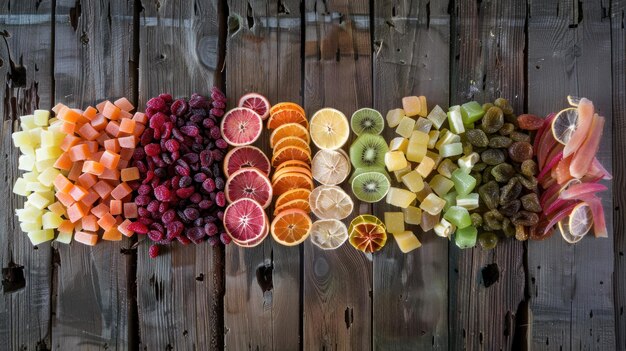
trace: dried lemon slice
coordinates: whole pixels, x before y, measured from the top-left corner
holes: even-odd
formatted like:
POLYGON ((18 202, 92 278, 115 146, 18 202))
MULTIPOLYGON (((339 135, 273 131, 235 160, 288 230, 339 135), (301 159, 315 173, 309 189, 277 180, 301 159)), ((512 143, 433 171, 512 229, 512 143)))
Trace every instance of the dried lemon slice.
POLYGON ((331 250, 336 249, 342 245, 348 238, 348 232, 346 226, 341 221, 334 219, 327 219, 323 220, 318 220, 314 222, 311 229, 310 238, 311 242, 318 247, 324 250, 331 250))
POLYGON ((315 203, 314 207, 316 211, 315 213, 318 218, 323 219, 343 219, 349 216, 352 212, 354 208, 354 202, 344 190, 335 186, 324 186, 320 191, 318 195, 315 199, 315 203))
POLYGON ((340 152, 332 150, 319 150, 312 159, 312 165, 311 169, 313 178, 322 184, 327 185, 336 185, 341 183, 348 177, 351 170, 351 165, 349 159, 340 152))

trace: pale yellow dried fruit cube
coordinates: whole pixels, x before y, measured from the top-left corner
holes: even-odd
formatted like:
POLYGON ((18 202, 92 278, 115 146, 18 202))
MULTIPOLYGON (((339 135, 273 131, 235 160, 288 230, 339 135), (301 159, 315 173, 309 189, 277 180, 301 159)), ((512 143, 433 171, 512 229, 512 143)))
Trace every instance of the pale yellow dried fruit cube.
POLYGON ((34 116, 34 121, 35 125, 40 126, 48 126, 48 121, 50 114, 48 110, 35 110, 33 114, 34 116))
POLYGON ((428 113, 427 102, 427 100, 425 96, 419 96, 420 104, 420 111, 418 114, 419 116, 426 117, 428 113))
POLYGON ((412 231, 406 231, 399 233, 393 233, 394 238, 399 248, 403 253, 407 253, 421 247, 421 243, 416 236, 412 231))
POLYGON ((50 202, 46 197, 41 195, 41 193, 33 193, 28 196, 28 201, 31 205, 40 210, 44 209, 50 202))
POLYGON ((34 222, 20 222, 20 229, 24 232, 30 232, 35 231, 42 230, 42 226, 41 222, 36 223, 34 222))
POLYGON ((65 244, 70 244, 72 240, 73 234, 72 232, 59 232, 56 239, 54 240, 57 242, 65 244))
POLYGON ((32 171, 35 165, 35 157, 27 155, 23 155, 18 157, 18 169, 21 170, 28 171, 32 171))
POLYGON ((432 130, 428 133, 429 137, 429 140, 427 145, 428 149, 433 149, 435 146, 440 134, 440 131, 436 130, 432 130))
POLYGON ((51 158, 53 159, 41 160, 43 161, 38 161, 35 163, 35 167, 38 172, 42 172, 48 168, 52 168, 55 162, 56 162, 56 158, 51 158))
POLYGON ((408 163, 403 152, 399 151, 389 151, 385 153, 384 161, 388 171, 393 172, 407 167, 408 163))
POLYGON ((43 229, 55 229, 59 227, 59 225, 64 221, 61 217, 54 213, 46 211, 44 213, 42 217, 42 221, 43 229))
POLYGON ((399 108, 395 109, 389 110, 386 116, 387 123, 390 128, 394 128, 399 125, 401 119, 405 117, 405 113, 403 109, 399 108))
POLYGON ((446 178, 439 174, 437 174, 430 180, 429 184, 432 189, 437 195, 442 196, 446 195, 454 186, 454 184, 451 180, 446 178))
POLYGON ((406 164, 408 165, 404 168, 393 172, 395 177, 398 182, 401 182, 404 175, 405 175, 411 171, 412 169, 412 168, 410 164, 406 164))
POLYGON ((391 205, 398 207, 405 208, 409 206, 416 198, 416 194, 408 190, 394 187, 390 187, 389 191, 386 197, 386 202, 391 205))
POLYGON ((28 231, 28 236, 32 244, 33 245, 37 245, 51 240, 54 239, 54 231, 51 229, 43 229, 45 230, 40 230, 29 232, 28 231))
POLYGON ((424 184, 424 188, 420 191, 416 193, 416 197, 417 201, 421 202, 422 201, 430 194, 433 192, 432 189, 428 183, 429 182, 425 182, 424 184))
POLYGON ((413 192, 418 192, 422 190, 424 186, 424 183, 422 178, 418 172, 414 170, 407 173, 407 174, 402 177, 402 182, 407 188, 409 190, 413 192))
POLYGON ((403 137, 407 138, 411 137, 411 133, 413 132, 415 124, 415 120, 411 118, 407 117, 403 117, 400 122, 396 129, 396 133, 402 136, 403 137))
POLYGON ((37 128, 37 126, 34 121, 34 115, 25 115, 20 117, 20 126, 22 130, 27 131, 32 129, 37 128))
POLYGON ((418 96, 408 96, 402 98, 402 102, 404 113, 405 111, 406 116, 416 116, 422 111, 421 102, 418 96))
POLYGON ((429 157, 425 156, 415 170, 422 178, 426 178, 428 177, 435 166, 435 161, 429 157))
POLYGON ((384 212, 384 218, 386 229, 388 233, 400 233, 405 231, 405 221, 403 212, 384 212))
POLYGON ((13 189, 13 193, 22 196, 26 197, 27 196, 31 193, 26 187, 28 182, 23 178, 22 179, 21 177, 16 179, 13 189))
POLYGON ((408 145, 408 139, 406 138, 401 137, 397 137, 393 139, 392 139, 389 145, 389 149, 392 151, 401 151, 404 153, 406 153, 408 145))
POLYGON ((429 138, 428 134, 420 131, 413 131, 409 139, 409 143, 407 149, 406 157, 409 161, 416 162, 421 162, 423 158, 427 152, 427 146, 429 138))
POLYGON ((41 147, 36 150, 36 161, 42 161, 52 159, 57 159, 63 152, 60 148, 56 147, 41 147))
POLYGON ((47 187, 51 187, 55 179, 60 173, 60 171, 52 167, 46 169, 37 177, 38 181, 42 184, 47 187))
POLYGON ((439 154, 432 151, 428 150, 425 156, 430 158, 434 161, 435 165, 434 168, 436 168, 443 159, 439 154))
POLYGON ((421 202, 420 207, 422 210, 427 212, 432 215, 436 215, 440 213, 447 202, 436 195, 431 193, 421 202))
POLYGON ((404 216, 405 223, 415 225, 419 225, 421 221, 422 215, 422 210, 419 208, 415 206, 409 206, 406 208, 402 209, 404 216))
POLYGON ((432 123, 431 121, 427 119, 422 117, 418 117, 415 124, 414 129, 415 130, 421 131, 425 133, 429 133, 432 127, 432 123))
POLYGON ((442 125, 446 120, 447 119, 447 115, 445 111, 438 105, 436 105, 431 111, 428 115, 427 118, 432 121, 436 129, 440 129, 442 125))
POLYGON ((440 164, 437 169, 438 173, 442 175, 447 178, 451 178, 452 172, 459 168, 450 160, 451 159, 445 158, 440 164))
POLYGON ((15 147, 16 147, 28 146, 33 147, 32 140, 30 137, 30 133, 26 131, 20 131, 12 133, 12 139, 15 147))

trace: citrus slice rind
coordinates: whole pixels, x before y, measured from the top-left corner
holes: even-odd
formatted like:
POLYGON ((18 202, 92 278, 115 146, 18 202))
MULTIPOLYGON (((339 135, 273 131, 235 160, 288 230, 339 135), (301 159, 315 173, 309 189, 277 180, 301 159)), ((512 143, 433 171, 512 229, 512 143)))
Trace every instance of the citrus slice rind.
POLYGON ((571 107, 562 110, 556 115, 552 122, 551 129, 554 137, 560 144, 566 145, 570 139, 573 133, 576 129, 578 117, 578 113, 577 108, 571 107))
POLYGON ((264 96, 260 94, 256 93, 249 93, 244 95, 240 98, 238 103, 238 107, 243 107, 248 108, 258 113, 260 117, 264 120, 269 117, 270 107, 271 106, 269 100, 264 96))
POLYGON ((258 202, 248 198, 243 198, 233 202, 227 206, 224 212, 223 222, 225 231, 236 243, 248 243, 256 240, 263 236, 267 222, 267 216, 264 210, 258 202))
POLYGON ((377 224, 381 221, 364 220, 363 216, 359 216, 349 224, 349 243, 355 248, 365 253, 372 253, 378 251, 386 244, 387 238, 386 230, 384 224, 377 224))
POLYGON ((268 178, 262 172, 255 168, 244 168, 235 172, 227 179, 224 190, 227 202, 233 202, 242 198, 249 198, 258 202, 263 208, 267 208, 271 203, 273 192, 272 185, 268 178))
POLYGON ((300 173, 293 172, 289 172, 283 174, 276 178, 272 184, 273 188, 273 192, 275 196, 279 196, 289 190, 299 188, 310 190, 313 190, 314 186, 312 179, 308 176, 304 174, 300 173))
POLYGON ((311 155, 308 150, 295 146, 286 146, 280 149, 275 150, 272 158, 272 166, 276 167, 286 161, 295 160, 301 161, 305 163, 311 163, 311 155))
POLYGON ((290 201, 298 199, 304 200, 308 202, 311 191, 305 189, 301 189, 298 188, 289 190, 277 197, 275 203, 275 207, 278 207, 290 201))
POLYGON ((310 142, 310 138, 309 133, 306 128, 299 124, 295 123, 288 123, 280 126, 273 130, 270 136, 270 147, 274 148, 275 144, 283 138, 290 137, 297 137, 303 139, 307 144, 310 142))
POLYGON ((284 110, 279 110, 272 114, 268 120, 267 125, 267 129, 274 129, 284 124, 291 123, 296 123, 301 125, 306 128, 308 128, 309 124, 304 114, 297 110, 287 109, 282 109, 284 110))
POLYGON ((224 157, 223 164, 223 168, 225 176, 228 177, 237 170, 250 167, 257 168, 267 176, 271 170, 270 162, 265 153, 255 146, 248 145, 232 148, 224 157))
POLYGON ((354 208, 354 202, 347 193, 340 188, 336 187, 325 187, 320 192, 315 200, 316 216, 321 219, 336 219, 340 220, 349 216, 352 212, 354 208))
POLYGON ((275 216, 271 224, 270 231, 275 241, 286 246, 294 246, 303 242, 310 235, 310 231, 312 224, 311 220, 307 212, 299 209, 290 209, 282 212, 275 216))
POLYGON ((349 137, 350 130, 349 123, 345 115, 341 112, 335 109, 329 108, 323 108, 315 113, 311 118, 309 127, 311 139, 316 146, 321 149, 327 149, 334 150, 339 148, 345 144, 349 137))
POLYGON ((274 145, 274 149, 279 150, 284 147, 289 146, 294 146, 299 147, 305 149, 311 154, 311 149, 309 145, 306 141, 301 138, 297 137, 285 137, 279 140, 278 140, 276 144, 274 145))
POLYGON ((318 220, 314 222, 311 228, 310 239, 314 245, 323 250, 333 250, 338 248, 345 243, 348 238, 348 232, 345 224, 338 220, 334 219, 327 219, 325 220, 318 220))
POLYGON ((351 164, 348 158, 340 152, 332 150, 321 150, 316 153, 311 162, 311 170, 314 179, 324 185, 336 185, 342 183, 349 176, 351 169, 351 164))
POLYGON ((299 199, 296 199, 289 201, 279 206, 275 206, 274 213, 275 216, 279 214, 279 213, 289 209, 300 209, 306 212, 310 212, 310 206, 308 202, 308 200, 299 199))
POLYGON ((229 110, 223 117, 220 125, 220 129, 222 136, 227 143, 232 146, 240 146, 252 144, 258 139, 262 131, 262 120, 258 113, 248 108, 240 107, 229 110))
POLYGON ((280 110, 285 109, 291 109, 299 111, 300 113, 304 115, 305 113, 304 109, 299 105, 295 103, 291 102, 281 102, 274 105, 270 108, 270 115, 275 113, 280 110))

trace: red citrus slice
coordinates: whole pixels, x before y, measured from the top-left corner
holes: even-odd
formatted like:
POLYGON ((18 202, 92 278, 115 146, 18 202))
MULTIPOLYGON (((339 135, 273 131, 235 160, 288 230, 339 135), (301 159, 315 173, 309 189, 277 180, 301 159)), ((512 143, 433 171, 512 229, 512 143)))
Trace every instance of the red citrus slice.
POLYGON ((263 151, 256 147, 252 146, 240 146, 232 149, 226 154, 223 161, 224 165, 224 172, 227 178, 228 177, 237 170, 250 167, 256 168, 268 176, 271 170, 270 161, 263 151))
POLYGON ((239 101, 238 106, 248 108, 258 113, 260 117, 264 120, 268 118, 271 105, 268 99, 264 96, 260 94, 256 93, 249 93, 242 96, 239 101))
POLYGON ((239 107, 229 110, 224 116, 222 120, 220 129, 224 140, 229 144, 233 146, 240 146, 252 144, 254 142, 259 138, 262 130, 262 120, 258 113, 248 108, 239 107))
POLYGON ((242 198, 230 204, 224 211, 223 222, 226 233, 232 238, 234 242, 238 244, 254 242, 266 234, 267 218, 264 210, 259 203, 251 199, 246 198, 242 198))
POLYGON ((232 202, 242 198, 249 198, 255 200, 264 208, 266 208, 270 205, 273 193, 271 184, 268 178, 262 172, 255 168, 244 168, 233 173, 228 179, 225 185, 225 195, 228 202, 232 202))

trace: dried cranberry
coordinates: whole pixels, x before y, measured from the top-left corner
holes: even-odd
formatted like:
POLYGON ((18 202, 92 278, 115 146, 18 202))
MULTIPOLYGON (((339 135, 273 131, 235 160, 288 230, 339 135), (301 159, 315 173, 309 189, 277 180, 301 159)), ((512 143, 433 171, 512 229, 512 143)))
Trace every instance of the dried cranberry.
POLYGON ((164 234, 156 230, 150 230, 148 233, 148 235, 149 239, 155 242, 156 242, 160 241, 164 239, 164 234))
POLYGON ((203 127, 209 129, 215 126, 216 125, 215 121, 211 118, 205 118, 202 122, 203 127))
POLYGON ((188 105, 186 101, 183 99, 176 99, 172 104, 170 108, 171 113, 174 115, 178 116, 182 116, 186 113, 188 109, 188 105))
POLYGON ((147 166, 146 165, 143 161, 137 161, 136 160, 135 165, 138 169, 140 173, 144 173, 145 174, 148 170, 147 166))
POLYGON ((155 130, 160 130, 163 126, 169 119, 168 116, 163 113, 159 112, 150 118, 149 123, 149 127, 155 130))
POLYGON ((136 233, 141 234, 147 234, 148 232, 148 228, 144 223, 140 222, 133 222, 128 225, 127 229, 136 233))
MULTIPOLYGON (((146 206, 150 203, 151 199, 149 196, 144 195, 140 195, 135 197, 135 204, 139 206, 146 206)), ((151 187, 147 186, 149 189, 150 187, 150 191, 152 191, 151 187)))
POLYGON ((172 139, 165 141, 165 149, 170 152, 174 152, 179 150, 180 147, 180 143, 176 140, 172 139))
POLYGON ((220 117, 224 115, 224 110, 222 109, 215 108, 211 109, 211 114, 217 117, 220 117))
POLYGON ((201 242, 205 237, 206 235, 203 228, 197 227, 193 227, 188 229, 185 231, 186 236, 193 242, 197 244, 201 242))
POLYGON ((164 212, 162 216, 162 222, 165 224, 167 224, 175 220, 177 216, 175 211, 171 209, 168 210, 164 212))
POLYGON ((218 232, 218 228, 216 224, 214 223, 206 223, 204 226, 204 230, 206 235, 211 236, 213 236, 217 234, 218 232))
POLYGON ((216 177, 215 180, 215 185, 218 190, 223 190, 225 185, 224 179, 220 177, 216 177))
POLYGON ((159 206, 159 213, 161 214, 165 212, 169 209, 169 203, 167 202, 161 202, 159 206))
POLYGON ((178 236, 176 239, 183 245, 188 245, 192 242, 186 237, 182 236, 178 236))
POLYGON ((152 244, 149 248, 149 257, 154 259, 155 258, 159 255, 160 249, 159 245, 155 244, 152 244))
POLYGON ((231 237, 229 236, 224 232, 223 231, 220 235, 220 239, 223 244, 226 245, 230 244, 231 240, 231 237))
POLYGON ((138 216, 143 218, 144 217, 148 217, 152 214, 144 207, 138 207, 137 212, 138 210, 138 216))
POLYGON ((172 222, 167 224, 167 237, 171 239, 172 239, 178 236, 183 232, 184 228, 184 226, 182 222, 178 221, 174 221, 172 222))
POLYGON ((213 204, 214 203, 210 200, 206 199, 199 202, 198 205, 200 209, 209 209, 213 204))
POLYGON ((193 178, 194 181, 198 183, 202 183, 206 178, 207 180, 207 175, 203 173, 196 173, 193 178))
POLYGON ((146 145, 144 148, 145 153, 149 156, 157 156, 160 154, 161 150, 161 148, 159 144, 155 143, 153 143, 146 145))
POLYGON ((176 195, 181 198, 184 199, 188 198, 193 195, 195 191, 194 187, 188 187, 184 188, 181 188, 176 190, 176 195))
POLYGON ((209 178, 206 178, 202 184, 202 188, 207 192, 210 193, 214 191, 215 191, 216 187, 215 181, 213 179, 209 178))
POLYGON ((188 219, 192 221, 196 220, 199 216, 199 212, 197 209, 193 208, 186 208, 184 211, 184 213, 187 218, 188 219))
POLYGON ((144 159, 146 155, 145 154, 144 150, 141 148, 135 148, 133 152, 133 156, 132 156, 134 160, 140 160, 144 159))
POLYGON ((159 201, 155 200, 152 200, 146 207, 146 208, 148 211, 153 213, 158 211, 159 205, 160 204, 159 201))
POLYGON ((225 102, 223 101, 217 100, 212 102, 212 107, 220 109, 224 109, 226 106, 225 102))
POLYGON ((162 185, 160 185, 154 189, 154 194, 156 199, 160 201, 170 201, 171 199, 171 195, 170 190, 166 187, 162 185))
POLYGON ((164 110, 166 107, 166 103, 163 99, 159 97, 154 97, 156 98, 152 98, 146 102, 146 106, 149 108, 159 111, 164 110))
POLYGON ((196 203, 196 204, 202 201, 202 195, 198 193, 195 193, 189 198, 192 203, 196 203))
POLYGON ((222 192, 218 192, 216 196, 215 203, 220 207, 224 207, 226 203, 225 194, 222 192))
POLYGON ((198 162, 199 160, 199 156, 198 154, 194 152, 189 152, 191 153, 186 153, 183 157, 184 160, 191 164, 194 164, 198 162))
POLYGON ((223 139, 217 139, 215 142, 215 144, 218 148, 223 149, 229 148, 227 142, 223 139))
POLYGON ((148 195, 152 193, 152 188, 148 185, 146 184, 142 184, 137 190, 137 192, 141 195, 148 195))
POLYGON ((208 241, 211 246, 213 247, 217 246, 220 242, 220 240, 218 236, 212 236, 214 237, 209 237, 207 241, 208 241))
POLYGON ((153 136, 154 133, 152 129, 150 128, 146 128, 146 129, 140 138, 140 145, 143 146, 150 144, 154 139, 153 136))
POLYGON ((217 126, 215 126, 210 128, 210 136, 215 140, 221 138, 221 132, 219 127, 217 126))

